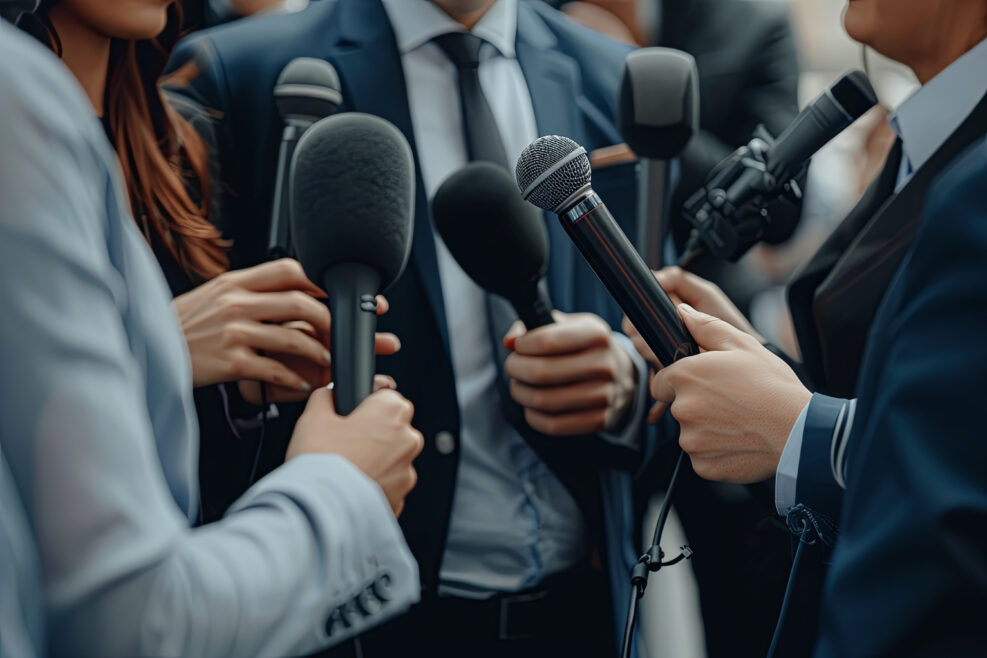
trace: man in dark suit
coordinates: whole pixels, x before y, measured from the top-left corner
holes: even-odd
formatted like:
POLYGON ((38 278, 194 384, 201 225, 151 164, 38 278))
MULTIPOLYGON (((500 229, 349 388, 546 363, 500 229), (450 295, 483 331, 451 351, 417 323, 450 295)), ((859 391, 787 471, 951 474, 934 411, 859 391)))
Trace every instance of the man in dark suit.
MULTIPOLYGON (((427 655, 535 655, 548 650, 600 656, 615 650, 614 625, 622 627, 629 592, 628 573, 634 559, 634 517, 630 504, 630 472, 641 463, 646 367, 625 337, 610 330, 619 323, 620 312, 554 220, 546 215, 552 253, 546 282, 560 314, 555 325, 510 338, 510 356, 500 346, 513 317, 465 276, 431 228, 429 200, 445 177, 470 160, 490 160, 509 167, 524 146, 540 134, 568 135, 591 151, 621 142, 612 119, 619 75, 627 49, 568 21, 554 10, 527 0, 323 0, 298 13, 251 19, 196 35, 177 49, 173 68, 195 60, 199 74, 181 92, 215 114, 216 152, 224 188, 217 222, 234 244, 230 259, 235 268, 264 260, 281 122, 271 97, 281 69, 296 56, 316 56, 331 62, 341 77, 345 111, 369 112, 394 122, 413 146, 418 174, 412 263, 388 294, 392 310, 381 319, 381 329, 399 334, 404 349, 380 365, 416 407, 415 422, 426 438, 426 448, 416 464, 421 480, 399 519, 423 575, 423 603, 406 618, 362 640, 364 656, 391 656, 410 646, 427 655)), ((594 184, 627 232, 633 234, 635 180, 632 162, 595 170, 594 184)), ((270 445, 283 451, 277 436, 293 423, 294 413, 283 407, 270 445)), ((230 486, 243 486, 235 473, 230 486)))
POLYGON ((982 629, 970 621, 972 608, 982 611, 985 598, 982 532, 985 491, 980 423, 971 412, 985 393, 980 335, 985 301, 983 213, 976 183, 984 179, 984 138, 987 122, 987 2, 897 2, 894 11, 884 11, 880 0, 855 0, 845 16, 851 36, 910 66, 924 86, 889 118, 899 138, 884 169, 861 202, 793 283, 790 296, 809 381, 820 393, 812 395, 785 364, 762 347, 739 315, 714 289, 679 272, 665 272, 660 278, 685 300, 728 321, 686 309, 684 315, 699 343, 712 352, 665 369, 655 380, 653 392, 682 424, 681 442, 702 477, 741 483, 776 475, 776 504, 783 515, 797 503, 807 506, 816 519, 840 519, 847 529, 835 554, 827 592, 820 655, 902 655, 914 650, 941 656, 983 645, 982 629), (913 560, 889 556, 896 551, 922 557, 913 560))

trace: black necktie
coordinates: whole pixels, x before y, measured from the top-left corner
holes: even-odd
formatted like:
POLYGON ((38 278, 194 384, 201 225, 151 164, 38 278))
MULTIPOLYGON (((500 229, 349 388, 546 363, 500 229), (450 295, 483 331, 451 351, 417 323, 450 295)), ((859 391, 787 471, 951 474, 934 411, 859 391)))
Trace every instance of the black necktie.
POLYGON ((435 38, 435 42, 456 66, 458 73, 463 122, 470 161, 489 161, 510 169, 500 133, 496 124, 493 113, 480 85, 479 72, 479 53, 484 41, 471 33, 447 33, 435 38))

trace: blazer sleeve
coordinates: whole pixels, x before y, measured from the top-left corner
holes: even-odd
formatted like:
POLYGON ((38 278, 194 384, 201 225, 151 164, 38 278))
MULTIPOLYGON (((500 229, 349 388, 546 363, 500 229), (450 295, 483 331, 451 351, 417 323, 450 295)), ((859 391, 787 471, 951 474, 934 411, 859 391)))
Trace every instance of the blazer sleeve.
POLYGON ((0 440, 36 540, 42 562, 51 654, 87 656, 262 656, 304 654, 342 640, 406 609, 419 595, 418 571, 381 490, 341 456, 301 456, 259 482, 216 524, 190 530, 184 506, 194 505, 194 423, 187 423, 191 392, 180 390, 188 368, 172 367, 173 378, 146 378, 149 343, 133 333, 133 317, 162 334, 157 362, 180 363, 188 358, 161 277, 126 208, 113 154, 79 89, 50 54, 39 49, 23 57, 6 52, 5 42, 25 38, 10 34, 0 41, 0 89, 15 90, 0 97, 0 261, 6 276, 0 288, 0 440), (152 417, 149 400, 165 400, 170 406, 152 417), (124 272, 146 274, 137 291, 124 272), (156 436, 163 426, 175 431, 171 437, 156 436))
POLYGON ((983 408, 987 390, 987 350, 983 349, 987 320, 987 217, 982 194, 987 184, 987 142, 981 140, 931 188, 915 244, 876 318, 859 385, 858 417, 851 440, 841 540, 835 552, 825 598, 821 638, 815 656, 965 656, 982 654, 987 590, 987 447, 983 408))

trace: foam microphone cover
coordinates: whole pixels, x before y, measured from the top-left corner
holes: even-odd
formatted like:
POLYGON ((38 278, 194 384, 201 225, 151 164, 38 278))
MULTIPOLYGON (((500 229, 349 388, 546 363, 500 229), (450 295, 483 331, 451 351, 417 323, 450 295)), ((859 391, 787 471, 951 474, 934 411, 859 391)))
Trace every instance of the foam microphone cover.
POLYGON ((667 160, 678 156, 699 128, 699 91, 698 74, 694 57, 676 49, 652 47, 639 49, 630 53, 625 60, 618 99, 618 125, 622 136, 632 150, 640 157, 667 160))
POLYGON ((346 113, 322 119, 308 129, 298 143, 293 159, 291 177, 291 222, 296 252, 311 281, 322 282, 325 271, 334 265, 345 262, 365 264, 374 267, 381 275, 381 291, 390 286, 403 272, 410 254, 413 225, 415 177, 412 151, 402 133, 392 124, 381 118, 361 113, 346 113))
POLYGON ((514 179, 504 167, 487 162, 474 162, 454 173, 441 185, 432 202, 433 220, 443 240, 464 271, 484 289, 509 299, 514 299, 539 280, 546 270, 549 252, 547 232, 542 215, 535 207, 521 199, 514 179))

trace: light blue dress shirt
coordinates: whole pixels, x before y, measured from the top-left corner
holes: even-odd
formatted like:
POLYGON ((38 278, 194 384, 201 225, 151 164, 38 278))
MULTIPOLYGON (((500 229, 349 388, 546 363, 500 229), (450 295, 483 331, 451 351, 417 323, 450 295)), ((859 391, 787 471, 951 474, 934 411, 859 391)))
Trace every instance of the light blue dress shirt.
POLYGON ((189 357, 164 278, 127 208, 116 160, 81 88, 52 53, 8 25, 0 25, 0 262, 0 445, 32 530, 42 568, 48 647, 52 656, 273 656, 306 654, 342 640, 407 609, 419 596, 418 572, 381 488, 341 457, 327 454, 299 456, 260 481, 235 503, 224 520, 198 529, 189 528, 196 514, 198 442, 189 357))
MULTIPOLYGON (((447 540, 440 571, 440 594, 482 599, 498 592, 515 592, 535 585, 547 576, 580 563, 587 555, 582 513, 566 488, 503 416, 498 385, 499 370, 490 334, 486 293, 462 270, 436 232, 436 246, 461 420, 459 465, 447 540)), ((444 180, 468 162, 461 112, 456 67, 431 39, 443 34, 465 30, 429 0, 384 0, 401 55, 413 128, 426 192, 430 199, 444 180)), ((509 161, 513 162, 526 145, 539 136, 530 93, 515 54, 517 0, 498 0, 471 31, 486 42, 480 53, 479 79, 500 131, 509 161)), ((639 377, 639 390, 631 422, 610 440, 630 445, 639 437, 647 391, 646 377, 639 377)), ((639 374, 648 369, 625 336, 616 336, 632 356, 639 374)))
MULTIPOLYGON (((902 143, 903 155, 894 191, 899 192, 908 182, 962 124, 983 98, 987 88, 987 38, 954 62, 903 102, 888 118, 891 127, 902 143)), ((810 401, 802 411, 787 440, 776 474, 776 507, 779 514, 786 515, 789 509, 796 504, 795 491, 805 423, 810 401)), ((833 434, 832 443, 834 478, 841 487, 845 487, 845 464, 839 456, 844 453, 852 425, 852 416, 833 434)), ((850 414, 856 403, 852 401, 850 414)))

